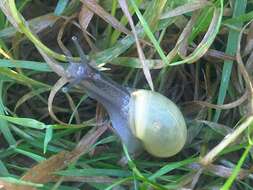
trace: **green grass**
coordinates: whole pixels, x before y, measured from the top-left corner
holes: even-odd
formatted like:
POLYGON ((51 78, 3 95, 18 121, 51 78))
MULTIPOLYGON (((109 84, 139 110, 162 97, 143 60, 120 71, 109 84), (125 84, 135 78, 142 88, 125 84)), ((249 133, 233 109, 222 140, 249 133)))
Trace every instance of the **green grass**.
POLYGON ((154 189, 158 190, 190 188, 198 190, 207 189, 227 189, 248 190, 253 189, 251 172, 252 158, 252 111, 247 108, 252 108, 251 78, 253 73, 250 54, 244 56, 244 49, 252 39, 252 26, 242 31, 243 26, 253 18, 252 8, 253 2, 249 0, 211 0, 207 3, 203 1, 195 3, 188 0, 156 0, 152 1, 142 0, 126 1, 137 32, 147 67, 151 73, 155 90, 159 91, 176 103, 182 111, 187 122, 188 138, 183 150, 176 155, 167 159, 156 158, 144 152, 135 157, 129 154, 127 148, 121 145, 119 138, 110 130, 105 131, 109 121, 106 113, 97 102, 88 97, 84 89, 72 87, 68 93, 58 91, 54 97, 53 112, 62 123, 57 123, 50 115, 48 109, 49 93, 61 88, 58 74, 66 69, 70 60, 64 53, 62 45, 57 42, 58 33, 62 30, 62 42, 73 55, 76 62, 80 60, 71 40, 71 36, 77 36, 85 52, 88 56, 108 77, 120 84, 135 89, 148 87, 136 47, 129 23, 117 0, 94 1, 71 1, 67 0, 47 1, 31 1, 5 0, 6 4, 0 3, 0 185, 10 189, 17 189, 17 185, 29 190, 33 187, 40 189, 56 189, 77 190, 81 189, 108 190, 116 188, 126 189, 154 189), (195 101, 201 101, 221 105, 231 103, 231 109, 213 109, 195 101), (78 19, 78 14, 94 15, 88 24, 87 32, 83 31, 86 22, 78 19), (236 58, 238 43, 241 43, 241 55, 244 66, 239 67, 236 58), (247 100, 234 107, 234 101, 240 98, 247 91, 247 100), (241 42, 239 42, 241 31, 244 32, 241 42), (84 2, 90 11, 85 10, 84 2), (233 60, 225 59, 229 55, 233 60), (58 64, 63 67, 54 67, 58 64), (246 67, 246 73, 242 72, 246 67))

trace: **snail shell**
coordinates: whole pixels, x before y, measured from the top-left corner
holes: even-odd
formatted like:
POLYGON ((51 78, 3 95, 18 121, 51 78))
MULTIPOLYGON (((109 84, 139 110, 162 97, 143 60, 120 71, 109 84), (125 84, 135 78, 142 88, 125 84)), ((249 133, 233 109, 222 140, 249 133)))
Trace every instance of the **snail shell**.
POLYGON ((157 157, 169 157, 174 155, 180 151, 183 147, 186 141, 187 134, 187 130, 184 118, 180 110, 174 103, 164 96, 156 92, 145 90, 137 90, 132 93, 129 106, 129 125, 133 134, 141 141, 145 149, 151 154, 157 157))

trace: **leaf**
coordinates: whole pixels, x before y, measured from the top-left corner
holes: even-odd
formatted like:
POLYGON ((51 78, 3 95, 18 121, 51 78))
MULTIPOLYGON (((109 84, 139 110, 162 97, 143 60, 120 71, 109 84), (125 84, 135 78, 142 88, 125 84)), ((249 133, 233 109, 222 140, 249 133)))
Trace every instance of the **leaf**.
POLYGON ((133 7, 135 11, 135 12, 137 15, 141 24, 142 25, 145 32, 151 41, 154 45, 156 50, 160 56, 166 66, 167 65, 169 64, 167 59, 165 55, 158 42, 154 36, 150 28, 150 27, 142 15, 137 6, 137 5, 134 0, 130 0, 131 4, 133 7))
POLYGON ((153 180, 164 175, 169 172, 175 169, 186 165, 192 163, 196 161, 196 158, 189 158, 187 159, 179 162, 171 163, 170 163, 161 168, 157 171, 152 174, 149 178, 151 180, 153 180))
POLYGON ((218 34, 220 28, 223 12, 223 0, 220 0, 221 7, 219 8, 214 8, 213 17, 208 29, 208 30, 202 40, 191 54, 186 57, 181 61, 176 62, 169 64, 173 66, 175 65, 178 65, 186 63, 191 63, 195 62, 205 54, 210 46, 211 46, 216 37, 217 33, 218 34))
MULTIPOLYGON (((60 18, 56 16, 51 13, 49 14, 43 15, 32 19, 28 21, 27 20, 27 24, 32 28, 34 32, 38 33, 51 26, 60 18)), ((7 39, 15 36, 17 31, 17 28, 15 27, 8 27, 1 30, 0 31, 0 38, 5 39, 7 39)))
POLYGON ((36 71, 51 72, 52 72, 52 70, 46 63, 33 61, 19 60, 14 60, 0 59, 0 67, 18 68, 28 69, 36 71))
MULTIPOLYGON (((138 58, 130 57, 117 57, 110 61, 112 64, 121 66, 126 67, 137 68, 141 68, 143 67, 138 58)), ((148 67, 150 69, 160 69, 164 67, 164 65, 161 59, 145 59, 145 63, 148 67)))
POLYGON ((48 143, 51 141, 53 134, 53 128, 50 126, 49 125, 46 129, 46 132, 44 140, 44 150, 43 151, 45 155, 46 152, 48 143))
MULTIPOLYGON (((229 83, 232 69, 233 65, 233 61, 227 60, 223 62, 224 63, 222 71, 222 77, 220 86, 219 91, 218 97, 217 104, 223 104, 225 99, 228 88, 229 83)), ((237 43, 239 35, 239 32, 234 30, 230 29, 228 36, 228 40, 225 53, 231 55, 235 55, 237 48, 237 43)), ((233 18, 239 16, 244 13, 246 8, 247 0, 246 0, 239 1, 235 1, 233 16, 233 18)), ((221 112, 221 110, 216 110, 213 120, 215 122, 217 122, 220 116, 221 112)), ((237 23, 236 26, 240 28, 241 27, 243 23, 237 23)))
POLYGON ((20 106, 27 101, 32 98, 38 96, 43 93, 49 91, 49 89, 44 88, 40 88, 38 89, 34 89, 29 92, 20 98, 17 102, 14 109, 14 111, 15 113, 18 108, 20 106))
POLYGON ((242 166, 247 157, 248 154, 252 146, 250 143, 246 148, 241 157, 236 166, 233 170, 232 173, 225 183, 221 189, 222 190, 229 190, 233 183, 235 179, 236 179, 240 172, 242 166))
POLYGON ((126 171, 118 169, 106 169, 92 168, 89 168, 85 169, 70 169, 62 171, 57 172, 57 174, 64 176, 105 176, 122 177, 127 177, 131 176, 131 172, 130 171, 126 171))
POLYGON ((46 129, 47 127, 48 126, 43 123, 34 119, 28 118, 21 118, 9 116, 4 115, 0 115, 0 118, 15 124, 20 125, 26 127, 28 127, 38 129, 46 129))
POLYGON ((233 130, 229 127, 225 125, 220 124, 213 122, 201 120, 196 120, 196 122, 205 124, 213 130, 218 133, 222 135, 223 136, 225 136, 233 132, 233 130))
POLYGON ((137 32, 136 31, 135 26, 129 11, 128 8, 127 2, 124 0, 120 0, 119 3, 124 13, 128 20, 132 30, 132 32, 134 36, 138 53, 140 61, 142 64, 144 75, 148 83, 151 90, 153 91, 154 89, 154 87, 150 72, 150 71, 145 61, 145 57, 143 52, 139 41, 137 32))
MULTIPOLYGON (((0 119, 0 130, 4 137, 10 146, 11 145, 15 145, 16 143, 16 141, 9 128, 8 124, 9 123, 2 119, 0 119)), ((4 89, 3 86, 3 81, 0 81, 0 114, 5 114, 5 108, 3 100, 4 97, 3 96, 4 89)), ((2 77, 2 76, 0 77, 1 79, 2 77)))
POLYGON ((33 159, 34 160, 38 162, 44 161, 45 159, 45 158, 34 153, 23 150, 18 148, 14 148, 14 150, 15 152, 26 156, 33 159))
MULTIPOLYGON (((76 148, 72 151, 64 151, 60 152, 41 162, 33 167, 25 173, 21 180, 26 181, 28 181, 32 183, 37 183, 44 184, 50 182, 59 180, 59 176, 55 175, 56 172, 64 168, 70 164, 75 161, 82 155, 90 150, 93 145, 97 140, 105 131, 108 128, 105 126, 99 127, 96 131, 92 130, 83 137, 76 148)), ((22 186, 16 186, 15 185, 15 190, 35 190, 34 188, 29 186, 24 185, 22 186)))
POLYGON ((11 177, 0 177, 0 188, 1 190, 3 186, 5 190, 25 190, 25 188, 27 188, 29 188, 26 190, 30 190, 35 189, 32 187, 43 187, 43 185, 42 184, 34 183, 27 181, 21 180, 11 177), (25 187, 24 189, 18 188, 21 186, 25 186, 25 187), (16 185, 20 185, 19 187, 16 185))
POLYGON ((66 7, 69 1, 70 0, 58 0, 58 2, 54 11, 54 14, 58 16, 62 14, 64 11, 64 10, 66 7))
POLYGON ((116 29, 126 34, 131 34, 131 32, 124 26, 114 17, 104 10, 96 1, 92 0, 81 0, 86 6, 87 7, 93 12, 99 16, 103 19, 108 23, 110 24, 116 29))
POLYGON ((190 2, 175 8, 166 12, 161 15, 161 19, 166 19, 168 18, 177 16, 194 11, 195 11, 202 8, 208 6, 206 5, 210 5, 210 2, 209 2, 205 0, 197 0, 199 1, 195 1, 191 2, 193 1, 190 2))
POLYGON ((48 88, 50 88, 50 86, 41 82, 34 80, 22 74, 15 72, 15 71, 8 68, 1 68, 0 66, 0 74, 9 78, 10 78, 23 85, 28 86, 30 85, 43 87, 48 88))
POLYGON ((88 8, 85 4, 83 4, 81 10, 79 14, 79 17, 78 17, 80 25, 81 25, 82 29, 86 31, 87 28, 90 22, 93 17, 94 13, 89 9, 88 8))

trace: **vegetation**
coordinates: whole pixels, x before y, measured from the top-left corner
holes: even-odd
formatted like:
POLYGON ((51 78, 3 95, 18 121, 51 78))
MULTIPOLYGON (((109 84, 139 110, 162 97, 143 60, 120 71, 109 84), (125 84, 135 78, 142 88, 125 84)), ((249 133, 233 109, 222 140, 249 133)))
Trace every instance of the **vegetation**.
POLYGON ((60 189, 64 190, 93 189, 155 189, 159 190, 170 189, 184 189, 209 190, 222 189, 253 190, 252 160, 253 92, 252 80, 253 59, 253 23, 253 0, 152 0, 105 0, 101 1, 91 0, 0 0, 0 180, 0 189, 60 189), (188 134, 187 143, 182 151, 175 156, 165 159, 158 159, 144 152, 135 157, 130 156, 125 148, 111 131, 106 112, 101 105, 86 95, 85 91, 75 86, 65 93, 61 89, 68 82, 64 73, 69 62, 80 60, 72 41, 72 36, 76 36, 94 66, 118 83, 133 88, 143 88, 157 91, 167 96, 179 106, 187 120, 188 134))

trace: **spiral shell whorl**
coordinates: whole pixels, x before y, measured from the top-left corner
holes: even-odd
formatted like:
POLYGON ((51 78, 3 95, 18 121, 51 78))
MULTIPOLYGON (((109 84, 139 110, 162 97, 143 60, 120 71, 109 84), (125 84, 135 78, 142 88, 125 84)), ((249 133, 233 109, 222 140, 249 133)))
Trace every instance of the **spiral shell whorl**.
POLYGON ((140 140, 147 151, 151 154, 157 157, 168 157, 172 156, 176 154, 182 149, 184 145, 186 140, 187 132, 185 121, 183 116, 180 110, 174 103, 164 96, 158 93, 146 90, 136 90, 131 95, 129 115, 130 127, 134 135, 140 140))

